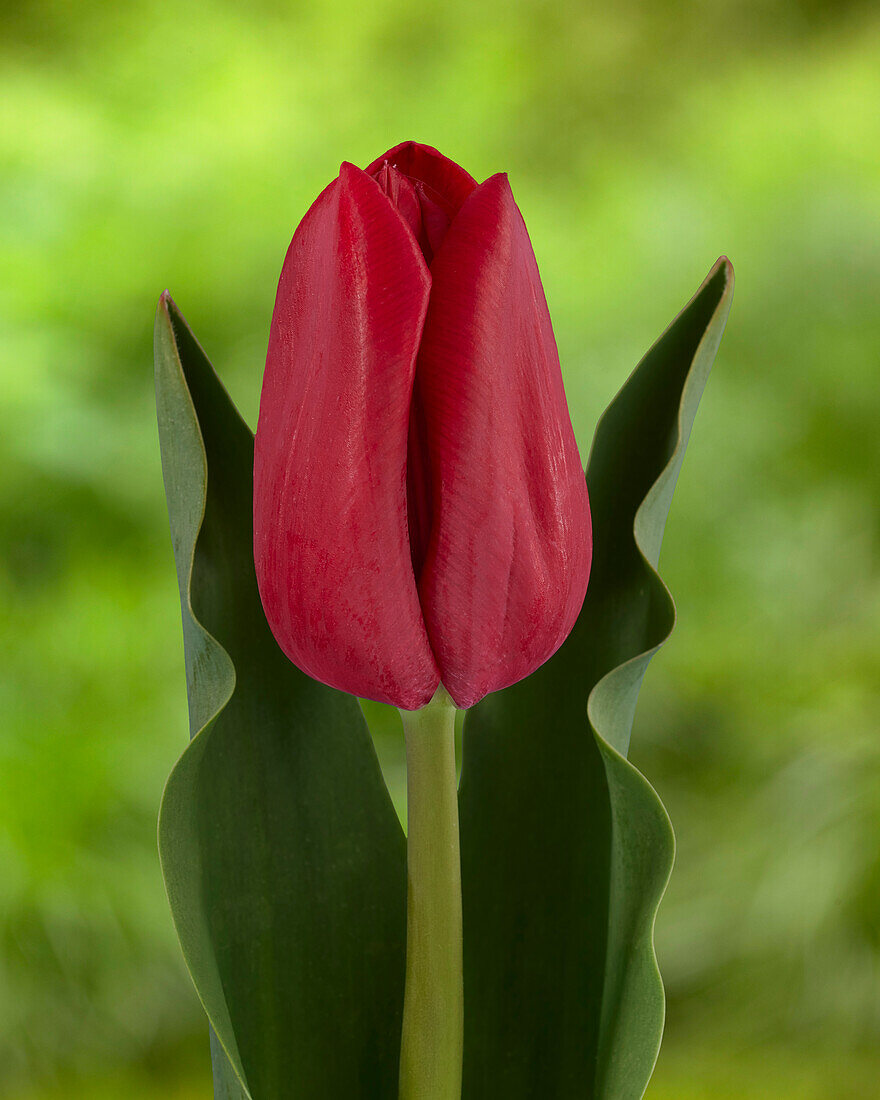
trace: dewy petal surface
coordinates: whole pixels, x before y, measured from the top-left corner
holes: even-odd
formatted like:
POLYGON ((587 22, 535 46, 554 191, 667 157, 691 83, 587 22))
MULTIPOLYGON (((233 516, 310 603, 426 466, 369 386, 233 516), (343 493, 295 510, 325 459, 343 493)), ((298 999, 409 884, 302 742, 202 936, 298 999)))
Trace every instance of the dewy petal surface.
POLYGON ((320 195, 296 231, 284 264, 272 321, 256 438, 254 526, 256 568, 262 602, 273 633, 288 657, 312 677, 350 693, 412 709, 428 703, 440 677, 428 641, 411 564, 407 529, 406 478, 408 426, 416 358, 429 294, 430 275, 413 236, 373 179, 352 165, 343 164, 339 178, 320 195))
POLYGON ((430 269, 433 283, 418 365, 418 380, 426 417, 432 479, 432 524, 430 542, 420 582, 421 607, 444 684, 460 708, 470 706, 484 695, 525 677, 553 654, 571 630, 584 600, 591 558, 591 528, 586 483, 567 408, 552 327, 530 239, 505 177, 497 174, 470 194, 452 223, 430 269))

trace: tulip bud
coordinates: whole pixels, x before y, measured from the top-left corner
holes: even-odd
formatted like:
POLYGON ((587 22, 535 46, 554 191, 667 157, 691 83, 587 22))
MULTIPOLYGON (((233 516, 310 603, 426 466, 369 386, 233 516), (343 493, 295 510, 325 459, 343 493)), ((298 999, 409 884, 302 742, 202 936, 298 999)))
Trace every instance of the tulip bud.
POLYGON ((441 681, 460 708, 526 676, 555 653, 573 626, 584 600, 591 561, 591 526, 585 480, 567 409, 552 327, 531 243, 503 173, 480 184, 435 150, 412 142, 394 148, 363 171, 346 162, 297 228, 283 266, 272 320, 255 449, 254 543, 257 578, 268 623, 286 656, 309 675, 341 690, 411 710, 425 706, 441 681))

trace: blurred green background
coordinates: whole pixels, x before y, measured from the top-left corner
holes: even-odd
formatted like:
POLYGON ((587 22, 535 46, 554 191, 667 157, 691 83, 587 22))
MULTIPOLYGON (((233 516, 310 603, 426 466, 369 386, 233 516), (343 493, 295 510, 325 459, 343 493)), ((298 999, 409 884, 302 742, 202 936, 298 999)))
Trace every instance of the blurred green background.
MULTIPOLYGON (((182 645, 153 411, 151 337, 156 297, 167 284, 252 425, 276 281, 292 229, 344 158, 363 165, 405 137, 434 144, 481 178, 506 168, 532 235, 557 333, 575 427, 585 459, 599 412, 723 251, 733 258, 738 283, 730 324, 694 433, 669 524, 661 568, 678 602, 681 623, 645 681, 632 756, 660 791, 678 832, 678 861, 656 932, 669 998, 667 1034, 649 1100, 872 1098, 880 1078, 880 636, 880 521, 880 10, 853 0, 619 0, 615 5, 527 0, 479 5, 466 0, 192 3, 7 0, 0 5, 0 599, 0 1095, 17 1100, 210 1097, 206 1029, 176 947, 155 857, 155 818, 164 779, 187 737, 182 645)), ((383 759, 399 785, 400 739, 393 729, 380 735, 383 759)))

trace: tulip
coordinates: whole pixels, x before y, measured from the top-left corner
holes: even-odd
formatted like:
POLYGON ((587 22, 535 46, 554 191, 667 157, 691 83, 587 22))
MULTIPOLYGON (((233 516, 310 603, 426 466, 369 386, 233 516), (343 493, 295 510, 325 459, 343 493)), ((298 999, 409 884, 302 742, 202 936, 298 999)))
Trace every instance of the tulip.
POLYGON ((586 484, 569 417, 553 332, 532 246, 505 174, 493 175, 480 185, 463 169, 428 146, 407 142, 391 150, 363 171, 348 162, 312 205, 294 235, 283 266, 271 326, 255 449, 254 546, 259 589, 269 624, 282 650, 301 670, 335 688, 412 711, 427 705, 441 684, 460 709, 525 677, 550 657, 569 634, 584 601, 591 560, 591 526, 586 484))

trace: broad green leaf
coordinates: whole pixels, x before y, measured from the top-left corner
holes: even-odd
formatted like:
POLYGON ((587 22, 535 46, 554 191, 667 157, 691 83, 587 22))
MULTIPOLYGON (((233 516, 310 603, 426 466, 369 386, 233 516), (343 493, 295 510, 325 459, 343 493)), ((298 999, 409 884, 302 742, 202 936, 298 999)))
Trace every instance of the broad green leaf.
POLYGON ((734 278, 728 262, 720 260, 693 299, 634 372, 599 423, 587 471, 593 517, 594 558, 587 598, 574 630, 559 652, 529 679, 483 700, 466 717, 460 798, 463 889, 465 1017, 464 1100, 637 1100, 643 1095, 655 1063, 663 1027, 664 996, 653 948, 653 923, 671 868, 675 843, 668 817, 651 785, 626 759, 638 691, 648 662, 673 629, 674 605, 656 570, 667 513, 695 413, 729 310, 734 278))
POLYGON ((157 401, 164 477, 180 588, 192 740, 170 774, 160 810, 159 843, 163 874, 183 954, 211 1025, 216 1097, 231 1100, 337 1100, 341 1097, 372 1099, 396 1096, 405 955, 405 842, 356 699, 324 687, 297 671, 279 650, 265 622, 256 585, 252 553, 252 437, 168 295, 160 302, 155 328, 157 401))

